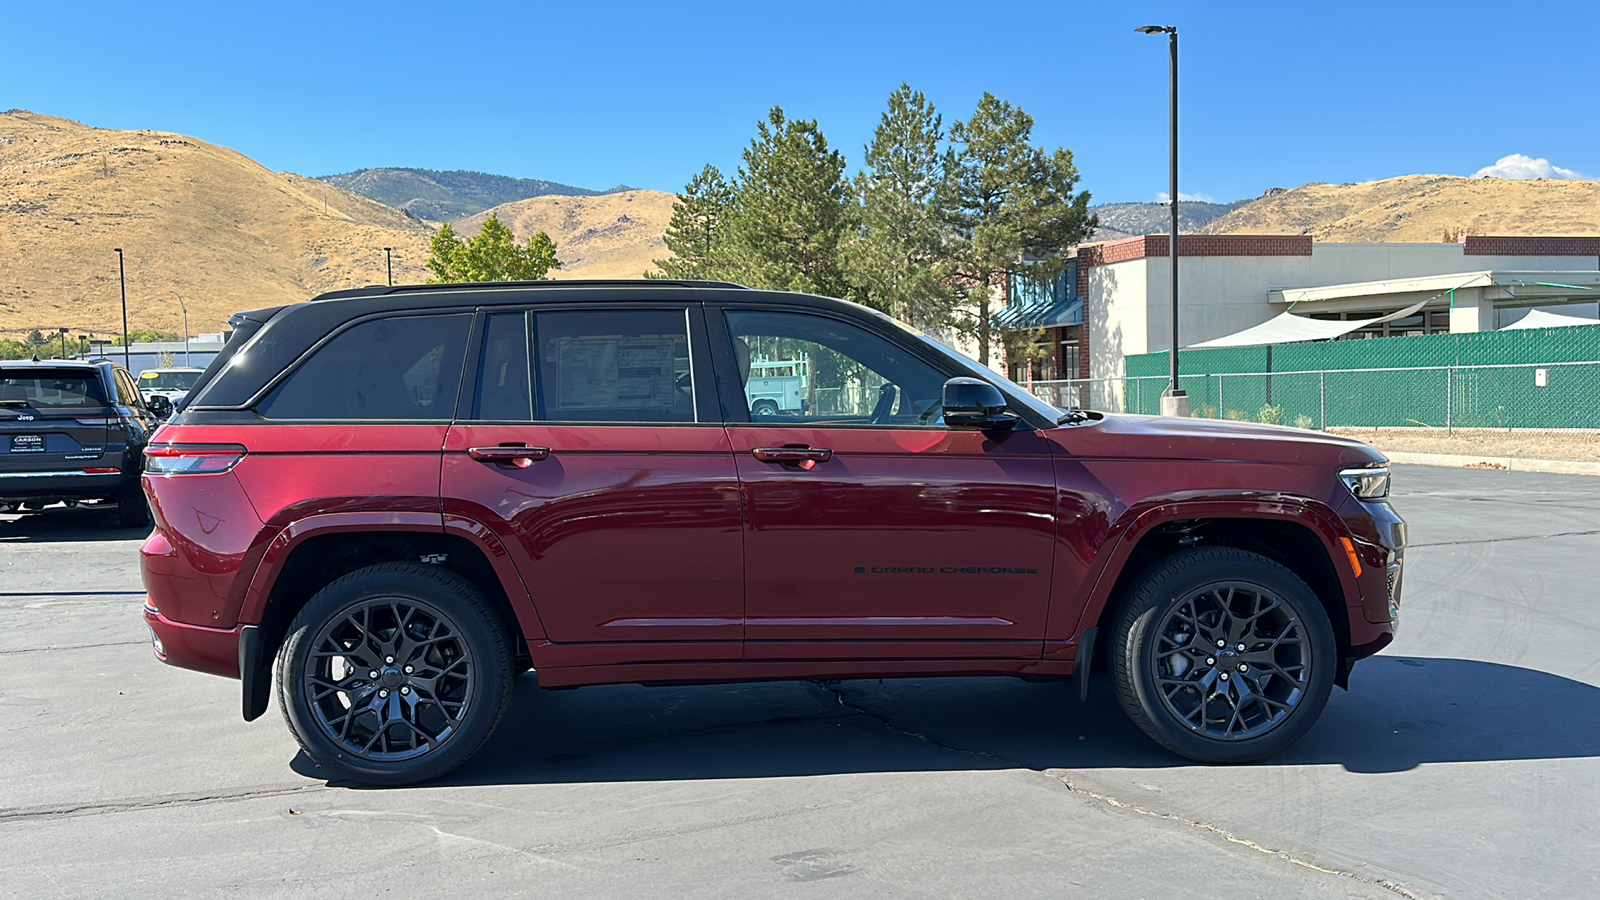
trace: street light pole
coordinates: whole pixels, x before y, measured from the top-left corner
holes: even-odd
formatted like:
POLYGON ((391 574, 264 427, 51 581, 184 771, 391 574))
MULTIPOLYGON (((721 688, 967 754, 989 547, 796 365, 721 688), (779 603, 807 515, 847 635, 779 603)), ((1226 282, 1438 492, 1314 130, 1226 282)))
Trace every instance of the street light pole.
POLYGON ((62 351, 62 359, 67 359, 66 339, 68 330, 68 328, 62 327, 59 328, 62 351))
POLYGON ((389 286, 393 286, 392 259, 392 247, 384 247, 386 258, 387 278, 389 286))
POLYGON ((1171 275, 1171 326, 1170 387, 1162 399, 1162 415, 1186 416, 1190 415, 1190 401, 1179 382, 1178 267, 1179 198, 1178 187, 1178 35, 1176 26, 1159 26, 1151 25, 1138 28, 1138 32, 1151 35, 1164 33, 1169 36, 1170 54, 1170 180, 1169 201, 1171 205, 1171 227, 1169 239, 1169 248, 1171 275))
POLYGON ((123 248, 113 248, 119 259, 119 281, 121 288, 122 316, 123 320, 123 339, 125 366, 131 374, 131 364, 128 329, 124 255, 123 248))
POLYGON ((180 294, 174 290, 169 289, 169 293, 173 294, 178 300, 183 314, 185 353, 185 366, 190 367, 190 335, 187 320, 186 304, 180 294))

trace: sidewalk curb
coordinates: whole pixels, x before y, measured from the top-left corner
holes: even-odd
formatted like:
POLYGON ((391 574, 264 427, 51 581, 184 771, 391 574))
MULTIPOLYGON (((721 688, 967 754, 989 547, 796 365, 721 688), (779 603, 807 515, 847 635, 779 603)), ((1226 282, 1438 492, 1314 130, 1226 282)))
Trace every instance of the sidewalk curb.
POLYGON ((1595 476, 1600 478, 1600 462, 1571 461, 1538 459, 1404 452, 1388 452, 1380 450, 1392 463, 1436 466, 1461 468, 1475 465, 1481 467, 1485 464, 1508 471, 1595 476))

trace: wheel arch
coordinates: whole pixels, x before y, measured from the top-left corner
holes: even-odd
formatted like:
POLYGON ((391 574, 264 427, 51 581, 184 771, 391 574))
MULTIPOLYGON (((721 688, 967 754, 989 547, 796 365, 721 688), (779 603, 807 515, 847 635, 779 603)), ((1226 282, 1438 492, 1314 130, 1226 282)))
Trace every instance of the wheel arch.
MULTIPOLYGON (((1097 629, 1092 657, 1103 666, 1114 619, 1138 578, 1159 560, 1188 547, 1205 546, 1231 547, 1252 552, 1279 563, 1306 582, 1324 607, 1333 628, 1339 660, 1347 659, 1351 643, 1349 612, 1352 596, 1360 603, 1353 574, 1337 564, 1344 556, 1337 551, 1339 532, 1329 519, 1303 506, 1276 508, 1185 507, 1177 505, 1147 512, 1135 522, 1113 552, 1117 555, 1101 578, 1079 627, 1097 629)), ((1342 663, 1335 668, 1335 683, 1342 688, 1347 686, 1348 667, 1342 663)))
POLYGON ((296 615, 321 587, 353 571, 387 562, 409 561, 435 564, 462 576, 483 592, 511 635, 514 665, 530 667, 529 641, 542 639, 545 634, 525 589, 497 539, 490 533, 458 528, 443 530, 438 516, 385 514, 376 522, 372 514, 331 514, 311 517, 286 527, 272 542, 249 586, 240 619, 253 634, 241 644, 240 670, 245 692, 244 713, 248 721, 265 711, 272 663, 296 615))

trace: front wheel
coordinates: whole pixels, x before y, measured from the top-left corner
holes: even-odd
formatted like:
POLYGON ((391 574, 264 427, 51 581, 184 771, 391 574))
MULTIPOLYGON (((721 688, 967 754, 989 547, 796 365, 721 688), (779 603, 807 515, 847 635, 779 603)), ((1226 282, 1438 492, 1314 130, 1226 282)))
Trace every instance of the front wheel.
POLYGON ((287 722, 307 755, 337 778, 374 785, 408 784, 442 776, 466 761, 486 741, 509 705, 512 681, 510 639, 503 623, 479 589, 454 572, 418 563, 388 563, 365 568, 339 578, 318 592, 295 619, 279 654, 278 697, 287 722))
POLYGON ((1185 550, 1160 561, 1134 585, 1114 625, 1109 663, 1121 705, 1135 724, 1156 742, 1183 756, 1208 764, 1255 761, 1280 752, 1300 738, 1319 719, 1331 692, 1338 651, 1327 613, 1313 591, 1292 571, 1265 557, 1231 547, 1185 550))

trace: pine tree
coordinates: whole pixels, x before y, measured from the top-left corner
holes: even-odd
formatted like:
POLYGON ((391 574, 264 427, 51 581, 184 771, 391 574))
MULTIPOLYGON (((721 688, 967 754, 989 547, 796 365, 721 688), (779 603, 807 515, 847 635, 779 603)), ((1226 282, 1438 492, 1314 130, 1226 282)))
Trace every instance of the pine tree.
POLYGON ((843 177, 843 155, 830 149, 815 120, 787 120, 781 108, 774 107, 743 155, 734 202, 727 213, 724 231, 725 269, 729 277, 754 287, 842 296, 849 291, 840 267, 839 246, 848 226, 847 183, 843 177))
POLYGON ((855 298, 890 315, 925 328, 937 328, 950 322, 954 297, 950 279, 950 260, 943 238, 944 230, 932 201, 945 176, 940 145, 944 139, 942 119, 922 93, 903 83, 892 95, 864 157, 867 169, 857 175, 855 192, 861 227, 843 251, 847 273, 855 291, 855 298))
POLYGON ((477 235, 464 243, 447 223, 430 241, 430 256, 426 265, 435 276, 428 283, 447 283, 539 280, 562 265, 557 259, 555 243, 543 232, 538 232, 519 245, 512 230, 491 214, 477 235))
POLYGON ((1089 192, 1071 193, 1079 178, 1070 151, 1059 149, 1050 155, 1030 142, 1033 118, 1022 110, 986 92, 970 120, 953 124, 945 163, 946 177, 937 199, 957 263, 957 285, 968 301, 962 329, 978 338, 980 363, 988 364, 992 345, 1001 334, 993 319, 995 292, 1014 272, 1047 279, 1060 270, 1064 250, 1087 237, 1098 222, 1088 211, 1089 192))
POLYGON ((720 269, 722 234, 726 214, 735 199, 735 189, 715 166, 707 164, 686 186, 674 202, 672 216, 663 240, 674 257, 654 261, 660 273, 651 273, 650 277, 701 280, 724 277, 720 269))

